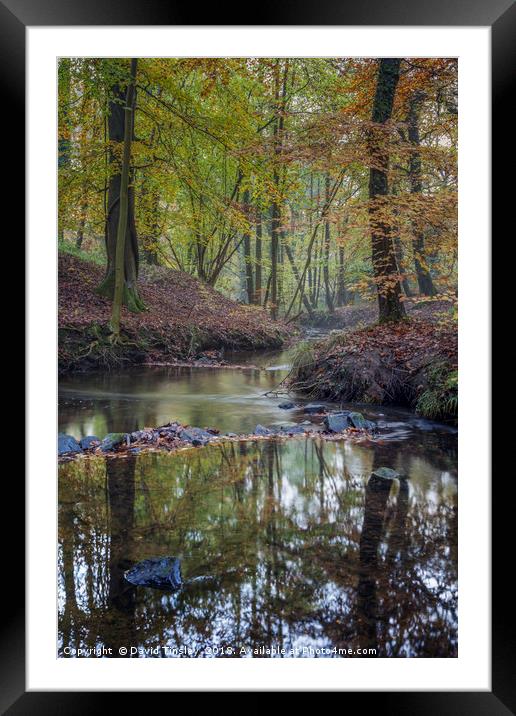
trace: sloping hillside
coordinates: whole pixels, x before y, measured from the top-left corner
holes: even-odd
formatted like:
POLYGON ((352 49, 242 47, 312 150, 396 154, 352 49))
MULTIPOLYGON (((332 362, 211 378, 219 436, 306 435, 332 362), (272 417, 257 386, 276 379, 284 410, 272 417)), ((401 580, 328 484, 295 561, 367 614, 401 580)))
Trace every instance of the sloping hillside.
POLYGON ((213 349, 249 349, 281 346, 288 336, 288 328, 280 322, 273 323, 263 309, 234 302, 190 275, 162 267, 142 272, 138 290, 148 310, 142 313, 131 313, 123 308, 122 323, 126 341, 122 346, 112 347, 108 341, 111 305, 109 301, 97 295, 94 290, 102 280, 104 272, 102 267, 62 253, 59 257, 59 314, 59 367, 61 371, 121 365, 156 360, 168 361, 192 359, 202 351, 213 349))

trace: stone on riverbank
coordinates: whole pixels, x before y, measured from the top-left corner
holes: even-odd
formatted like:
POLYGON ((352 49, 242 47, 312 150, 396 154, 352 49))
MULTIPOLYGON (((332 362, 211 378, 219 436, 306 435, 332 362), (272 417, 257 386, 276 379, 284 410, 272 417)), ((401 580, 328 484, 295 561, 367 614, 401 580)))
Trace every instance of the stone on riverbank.
POLYGON ((254 434, 264 436, 271 435, 272 431, 265 427, 265 426, 258 424, 254 430, 254 434))

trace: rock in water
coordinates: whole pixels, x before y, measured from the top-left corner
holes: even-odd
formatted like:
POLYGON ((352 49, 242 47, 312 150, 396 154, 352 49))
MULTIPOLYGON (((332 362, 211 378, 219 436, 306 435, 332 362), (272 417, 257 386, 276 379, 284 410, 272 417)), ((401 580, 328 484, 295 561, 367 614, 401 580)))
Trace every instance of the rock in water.
POLYGON ((306 432, 306 428, 301 425, 295 425, 291 426, 283 427, 280 430, 281 434, 282 433, 290 435, 303 434, 306 432))
POLYGON ((348 428, 349 424, 348 417, 349 413, 343 412, 339 412, 337 413, 333 413, 326 416, 323 421, 325 426, 328 431, 336 433, 341 432, 348 428))
POLYGON ((285 410, 292 409, 295 407, 294 403, 290 402, 286 402, 279 404, 278 407, 285 410))
POLYGON ((304 413, 311 414, 315 414, 324 413, 326 409, 324 405, 323 404, 313 403, 308 403, 304 408, 304 413))
POLYGON ((387 480, 391 481, 394 479, 401 479, 401 475, 396 471, 390 468, 384 467, 380 467, 375 470, 371 475, 383 480, 387 480))
POLYGON ((194 427, 185 429, 180 432, 180 439, 190 442, 195 446, 202 446, 207 445, 209 441, 213 436, 212 434, 207 431, 197 427, 194 427))
POLYGON ((173 591, 178 591, 182 585, 182 578, 180 564, 180 559, 173 557, 163 557, 159 558, 153 558, 141 561, 125 572, 125 579, 134 585, 173 591))
POLYGON ((91 449, 89 448, 95 447, 95 444, 100 443, 100 439, 96 436, 92 435, 81 438, 80 445, 83 450, 91 449))
POLYGON ((100 446, 102 451, 105 452, 112 450, 117 446, 126 441, 126 433, 108 433, 102 441, 100 446))
POLYGON ((351 412, 348 416, 348 420, 351 426, 355 427, 356 429, 371 430, 376 427, 374 423, 364 418, 362 414, 358 412, 351 412))
POLYGON ((81 444, 72 436, 62 433, 58 433, 58 455, 69 453, 82 452, 81 444))
POLYGON ((258 424, 255 429, 254 434, 264 436, 272 434, 272 431, 262 425, 258 424))

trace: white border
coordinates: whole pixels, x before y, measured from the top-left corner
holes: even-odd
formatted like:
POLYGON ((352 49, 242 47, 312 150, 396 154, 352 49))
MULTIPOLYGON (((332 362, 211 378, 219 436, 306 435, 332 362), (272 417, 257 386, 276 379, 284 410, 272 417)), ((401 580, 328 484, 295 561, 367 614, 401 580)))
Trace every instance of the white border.
POLYGON ((28 112, 28 377, 29 381, 27 515, 28 532, 27 609, 27 690, 123 690, 263 688, 374 690, 490 690, 490 542, 489 373, 490 205, 490 28, 238 27, 132 28, 36 28, 27 28, 28 112), (460 331, 459 532, 459 657, 455 659, 297 659, 293 660, 259 659, 56 659, 56 590, 55 577, 56 531, 56 463, 55 458, 56 346, 56 58, 60 56, 300 56, 459 56, 459 240, 460 331))

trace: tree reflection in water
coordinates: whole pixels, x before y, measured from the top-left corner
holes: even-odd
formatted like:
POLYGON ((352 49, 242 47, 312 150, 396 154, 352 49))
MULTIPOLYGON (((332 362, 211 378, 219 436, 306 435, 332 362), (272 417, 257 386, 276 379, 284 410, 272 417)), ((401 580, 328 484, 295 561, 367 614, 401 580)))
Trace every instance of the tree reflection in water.
POLYGON ((389 466, 402 471, 409 479, 391 483, 368 476, 386 456, 362 445, 295 440, 286 442, 237 443, 168 455, 151 453, 129 458, 79 460, 61 465, 59 485, 59 655, 66 656, 65 648, 111 647, 116 657, 119 646, 147 648, 168 647, 159 656, 189 655, 198 657, 213 656, 213 650, 231 648, 236 657, 267 647, 285 651, 285 656, 336 655, 312 650, 333 648, 351 650, 375 648, 378 656, 410 657, 455 656, 457 651, 456 479, 419 455, 411 461, 405 444, 399 454, 389 454, 389 466), (140 559, 167 555, 180 556, 185 580, 206 575, 209 579, 191 582, 178 594, 131 586, 123 577, 124 570, 140 559))

